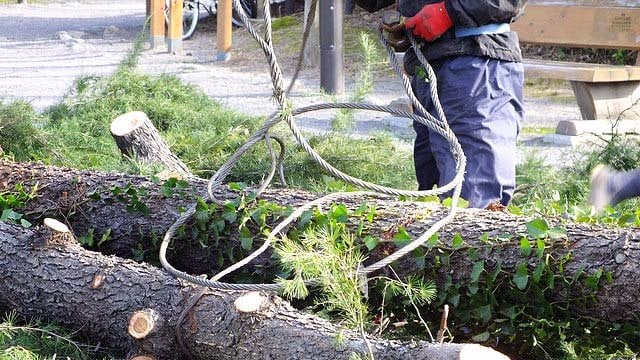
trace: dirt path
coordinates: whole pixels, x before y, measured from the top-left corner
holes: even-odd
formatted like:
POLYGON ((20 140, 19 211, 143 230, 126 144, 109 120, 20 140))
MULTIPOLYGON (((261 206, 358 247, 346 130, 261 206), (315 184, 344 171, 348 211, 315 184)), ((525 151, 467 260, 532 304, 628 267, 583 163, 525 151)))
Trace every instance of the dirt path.
MULTIPOLYGON (((145 14, 144 1, 120 0, 103 1, 84 0, 80 2, 60 2, 44 5, 0 5, 0 98, 10 101, 20 98, 27 99, 38 111, 59 102, 72 85, 74 79, 82 75, 106 75, 112 72, 131 47, 132 41, 141 29, 145 14)), ((272 96, 271 81, 261 53, 238 28, 234 34, 234 48, 231 61, 225 63, 215 62, 215 35, 210 21, 204 21, 192 39, 184 42, 184 55, 179 56, 168 54, 165 49, 145 50, 140 61, 140 70, 153 74, 166 73, 175 74, 185 81, 197 85, 207 94, 230 108, 253 115, 267 115, 276 109, 272 96)), ((559 120, 579 119, 580 114, 576 104, 566 104, 530 97, 525 102, 527 114, 525 128, 540 127, 554 127, 559 120)), ((409 146, 413 135, 408 119, 390 117, 385 114, 367 112, 356 114, 355 134, 365 136, 375 131, 388 130, 405 146, 409 146)), ((302 73, 290 97, 296 107, 331 101, 329 97, 320 93, 318 71, 307 70, 302 73)), ((367 102, 384 106, 403 96, 404 91, 398 78, 385 76, 376 79, 374 89, 367 97, 367 102)), ((521 158, 530 153, 537 153, 555 163, 565 163, 567 149, 543 143, 539 136, 521 136, 521 158)), ((308 114, 298 118, 298 122, 309 131, 330 131, 330 112, 308 114)), ((283 65, 287 83, 293 64, 293 57, 285 55, 283 65)), ((347 77, 347 90, 353 87, 353 79, 347 77)))

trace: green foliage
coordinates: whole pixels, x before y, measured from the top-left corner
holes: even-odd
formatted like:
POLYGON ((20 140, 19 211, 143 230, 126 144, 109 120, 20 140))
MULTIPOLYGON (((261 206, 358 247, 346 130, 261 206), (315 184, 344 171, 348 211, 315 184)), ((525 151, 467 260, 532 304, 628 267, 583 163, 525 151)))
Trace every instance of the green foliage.
MULTIPOLYGON (((375 62, 380 60, 375 57, 379 56, 376 50, 376 42, 365 32, 360 33, 359 43, 361 50, 361 60, 358 62, 361 66, 357 74, 355 85, 349 96, 348 102, 358 103, 363 102, 365 98, 373 89, 373 67, 375 62)), ((349 130, 354 127, 353 116, 353 110, 343 109, 338 110, 336 118, 332 122, 332 127, 333 131, 344 131, 349 130)))
POLYGON ((42 154, 47 144, 45 136, 38 127, 42 122, 43 118, 35 112, 31 105, 25 101, 20 100, 10 103, 6 103, 0 100, 0 146, 6 154, 12 157, 17 161, 25 161, 42 154))
POLYGON ((280 30, 295 26, 299 24, 299 22, 297 18, 293 16, 282 16, 284 17, 273 18, 272 21, 272 31, 276 32, 280 30))
POLYGON ((61 359, 95 359, 106 358, 105 354, 99 347, 82 344, 72 339, 72 335, 67 331, 52 324, 45 324, 40 322, 24 323, 19 320, 14 313, 7 313, 0 324, 0 359, 13 360, 39 360, 60 358, 61 359))
POLYGON ((28 201, 34 199, 37 195, 38 188, 37 183, 32 189, 28 190, 21 184, 17 184, 13 191, 0 192, 0 221, 19 224, 26 228, 30 227, 32 225, 30 222, 23 218, 22 210, 28 201))

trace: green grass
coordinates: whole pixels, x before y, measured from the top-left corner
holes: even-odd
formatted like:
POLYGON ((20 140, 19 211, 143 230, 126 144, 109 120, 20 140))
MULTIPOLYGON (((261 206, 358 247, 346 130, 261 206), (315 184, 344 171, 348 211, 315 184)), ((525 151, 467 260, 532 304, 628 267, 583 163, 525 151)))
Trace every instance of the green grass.
POLYGON ((39 360, 59 358, 64 359, 85 360, 106 358, 107 356, 103 349, 78 342, 68 331, 58 326, 41 322, 24 322, 12 313, 6 313, 0 324, 0 359, 7 360, 39 360))
POLYGON ((570 85, 568 81, 557 80, 553 79, 533 78, 527 78, 525 82, 524 91, 525 97, 534 98, 542 98, 560 103, 572 103, 576 101, 570 85))

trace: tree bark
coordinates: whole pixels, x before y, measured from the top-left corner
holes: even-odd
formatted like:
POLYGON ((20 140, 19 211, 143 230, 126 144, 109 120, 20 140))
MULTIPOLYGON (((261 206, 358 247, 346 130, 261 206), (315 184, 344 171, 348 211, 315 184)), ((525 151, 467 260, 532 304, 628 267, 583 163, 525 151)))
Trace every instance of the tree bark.
MULTIPOLYGON (((85 250, 76 243, 53 243, 49 241, 50 234, 42 229, 30 230, 0 221, 0 307, 15 310, 22 315, 56 322, 83 333, 108 348, 115 349, 131 358, 182 359, 186 356, 176 342, 173 331, 180 313, 188 300, 198 289, 180 282, 161 269, 127 260, 85 250)), ((237 305, 246 294, 238 292, 211 290, 202 297, 181 327, 186 350, 197 359, 345 359, 353 352, 366 354, 366 344, 356 333, 344 331, 345 341, 339 346, 335 345, 335 337, 339 329, 330 323, 317 317, 299 312, 281 299, 271 294, 260 294, 262 300, 259 307, 242 307, 237 305)), ((486 353, 489 360, 507 358, 492 350, 476 345, 454 344, 436 345, 423 342, 402 343, 369 338, 377 359, 477 359, 476 354, 486 353)))
POLYGON ((113 120, 110 127, 110 131, 120 151, 126 156, 151 164, 162 164, 170 171, 175 172, 182 176, 189 177, 191 173, 187 166, 174 154, 173 154, 152 123, 144 112, 134 111, 122 115, 113 120))
MULTIPOLYGON (((150 234, 161 235, 178 216, 178 209, 193 203, 195 194, 204 192, 204 181, 195 179, 191 182, 192 188, 182 196, 162 197, 160 186, 141 177, 64 169, 33 164, 21 164, 0 160, 0 180, 0 192, 12 190, 17 183, 29 188, 39 184, 38 198, 29 202, 26 211, 31 217, 42 216, 65 218, 78 235, 92 227, 98 236, 110 229, 112 239, 101 246, 109 252, 129 256, 133 245, 138 243, 151 244, 150 234), (133 184, 147 189, 147 195, 141 198, 149 208, 148 214, 127 212, 125 204, 114 199, 108 188, 133 184), (88 195, 93 192, 100 192, 100 198, 94 200, 88 195)), ((560 225, 566 228, 566 239, 546 243, 545 251, 552 259, 571 258, 564 265, 565 276, 570 277, 581 272, 589 276, 600 271, 611 274, 611 281, 601 281, 595 296, 595 303, 585 308, 576 308, 574 312, 609 321, 627 321, 629 314, 640 312, 640 240, 640 231, 634 228, 624 229, 574 223, 560 219, 547 219, 551 227, 560 225)), ((452 238, 459 233, 464 240, 464 248, 476 248, 487 272, 494 270, 498 263, 506 274, 515 274, 517 266, 525 261, 535 265, 536 258, 523 258, 519 244, 520 236, 528 233, 526 225, 530 218, 474 209, 461 209, 455 220, 440 231, 440 250, 451 253, 450 265, 437 268, 437 282, 444 283, 449 276, 454 283, 468 280, 475 261, 464 251, 451 251, 452 238), (504 238, 503 234, 512 234, 508 240, 487 243, 486 239, 504 238)), ((372 200, 377 209, 374 221, 366 226, 365 231, 380 238, 383 243, 368 254, 368 262, 380 259, 395 250, 394 237, 402 226, 414 238, 422 234, 436 221, 443 217, 448 210, 437 204, 387 200, 372 200)), ((265 192, 265 199, 284 205, 299 205, 319 196, 299 191, 277 189, 265 192)), ((197 274, 206 272, 194 258, 216 270, 217 265, 198 253, 194 248, 189 248, 175 265, 197 274)), ((398 260, 394 268, 400 275, 423 274, 411 256, 398 260)), ((352 209, 358 208, 365 199, 356 198, 344 202, 352 209)), ((230 198, 238 195, 225 188, 218 191, 217 197, 230 198)), ((580 283, 574 283, 571 290, 579 293, 592 292, 580 283)), ((570 295, 563 289, 551 289, 553 296, 562 299, 570 295)), ((433 264, 434 250, 427 255, 426 264, 433 264)), ((266 254, 257 261, 268 262, 270 254, 266 254)))

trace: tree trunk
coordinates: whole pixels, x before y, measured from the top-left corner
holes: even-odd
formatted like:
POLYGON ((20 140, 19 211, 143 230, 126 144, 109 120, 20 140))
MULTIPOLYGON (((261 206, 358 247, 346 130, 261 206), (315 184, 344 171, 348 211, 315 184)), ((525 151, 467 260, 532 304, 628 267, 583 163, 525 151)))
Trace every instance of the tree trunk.
MULTIPOLYGON (((30 188, 39 183, 39 197, 28 202, 26 212, 32 219, 37 216, 62 217, 78 235, 92 228, 98 237, 110 229, 112 239, 101 246, 109 252, 129 256, 132 247, 140 242, 146 245, 151 244, 150 233, 160 236, 177 217, 179 208, 187 206, 194 201, 194 194, 203 193, 205 185, 203 180, 192 180, 190 189, 181 196, 164 197, 161 193, 162 184, 156 184, 141 177, 93 172, 84 172, 32 164, 21 164, 0 160, 0 180, 0 192, 9 191, 18 183, 30 188), (116 199, 111 189, 115 186, 125 187, 128 183, 137 188, 147 188, 147 193, 139 198, 148 208, 148 214, 127 211, 127 204, 116 199), (89 196, 95 192, 99 197, 89 196)), ((569 278, 577 274, 593 275, 601 271, 611 275, 610 281, 601 281, 595 294, 595 303, 585 307, 576 308, 574 312, 609 321, 627 321, 629 314, 640 312, 640 250, 640 231, 636 229, 616 229, 586 224, 577 224, 556 219, 548 219, 550 227, 561 225, 566 229, 566 238, 553 241, 545 240, 545 253, 552 259, 570 258, 563 266, 565 276, 569 278)), ((488 274, 500 264, 503 272, 513 275, 520 264, 527 262, 532 269, 538 261, 534 256, 525 257, 521 256, 520 237, 528 233, 527 222, 533 219, 500 212, 491 212, 474 209, 461 209, 456 218, 439 232, 440 242, 436 247, 450 255, 450 265, 437 267, 436 280, 442 284, 451 276, 453 283, 467 281, 475 263, 464 249, 476 248, 480 259, 485 261, 485 270, 488 274), (464 244, 458 251, 451 250, 452 239, 457 234, 461 234, 464 244), (505 240, 494 240, 504 238, 504 234, 512 234, 505 240)), ((443 217, 448 210, 437 204, 387 200, 370 201, 377 209, 373 222, 366 225, 365 231, 384 242, 368 254, 368 262, 376 260, 395 250, 394 237, 402 227, 414 238, 422 234, 436 221, 443 217)), ((266 191, 264 199, 284 205, 297 206, 317 196, 305 192, 279 189, 266 191)), ((175 265, 198 274, 208 270, 194 267, 200 259, 214 270, 218 266, 198 253, 195 248, 181 253, 182 262, 175 265)), ((415 259, 409 256, 398 261, 393 268, 402 275, 425 273, 416 266, 415 259)), ((433 270, 434 257, 438 251, 430 251, 425 260, 425 270, 433 270)), ((592 291, 577 282, 571 285, 571 290, 582 294, 592 291)), ((365 199, 352 199, 345 202, 350 209, 358 208, 365 199)), ((560 299, 567 297, 566 289, 550 289, 551 294, 560 299)), ((226 189, 220 189, 217 196, 224 198, 238 196, 226 189)), ((269 262, 269 254, 265 254, 259 261, 269 262)))
MULTIPOLYGON (((34 317, 63 324, 90 337, 105 347, 115 349, 131 358, 184 359, 186 356, 176 342, 174 330, 179 315, 189 298, 197 291, 194 287, 180 282, 161 269, 85 250, 72 241, 52 241, 49 231, 24 229, 18 226, 0 222, 0 306, 7 310, 15 310, 23 316, 34 317)), ((347 359, 351 352, 366 353, 366 345, 358 335, 349 331, 344 332, 345 342, 337 347, 335 340, 338 328, 326 321, 311 315, 300 313, 283 300, 271 294, 211 290, 204 295, 188 316, 181 328, 186 350, 198 359, 347 359), (257 306, 246 306, 248 298, 258 299, 257 306)), ((476 345, 450 344, 438 345, 421 342, 403 343, 373 339, 369 339, 377 359, 477 359, 478 352, 487 354, 487 359, 507 358, 492 350, 476 345)))
POLYGON ((167 170, 177 173, 182 176, 192 176, 188 168, 169 148, 147 116, 144 112, 134 111, 122 115, 114 119, 110 127, 110 131, 120 151, 126 156, 151 164, 161 164, 167 167, 167 170))

